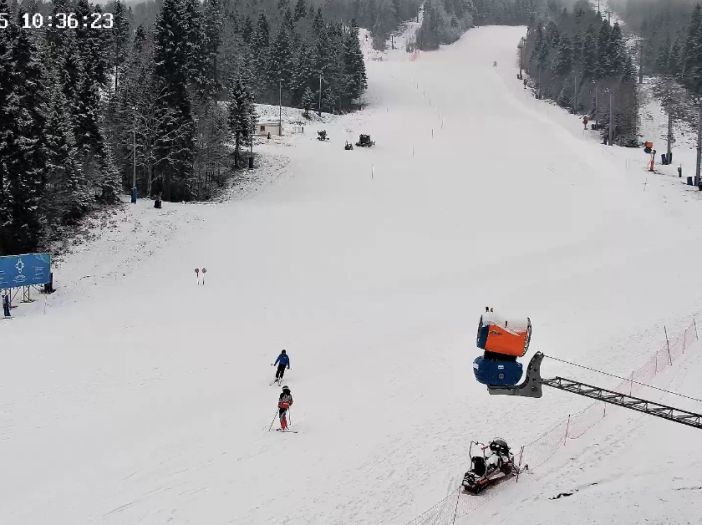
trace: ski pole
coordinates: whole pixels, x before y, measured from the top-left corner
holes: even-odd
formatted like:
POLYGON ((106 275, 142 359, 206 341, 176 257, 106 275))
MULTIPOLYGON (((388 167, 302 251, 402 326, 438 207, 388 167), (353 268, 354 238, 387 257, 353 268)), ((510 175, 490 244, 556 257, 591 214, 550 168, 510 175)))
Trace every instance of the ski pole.
POLYGON ((275 411, 273 419, 269 427, 268 431, 270 432, 277 416, 278 415, 278 411, 276 409, 276 413, 275 411))
POLYGON ((291 412, 291 408, 288 408, 288 416, 289 424, 292 425, 291 412))

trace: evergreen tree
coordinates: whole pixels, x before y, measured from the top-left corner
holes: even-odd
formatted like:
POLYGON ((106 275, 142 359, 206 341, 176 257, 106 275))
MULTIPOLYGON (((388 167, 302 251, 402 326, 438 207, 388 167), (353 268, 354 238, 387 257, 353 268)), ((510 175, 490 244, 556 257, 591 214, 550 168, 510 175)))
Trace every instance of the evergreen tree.
POLYGON ((682 78, 685 85, 694 93, 698 95, 702 95, 702 6, 697 4, 693 12, 690 23, 684 49, 682 78))
POLYGON ((307 89, 311 88, 315 80, 318 75, 315 71, 314 66, 314 53, 307 46, 301 46, 298 50, 294 60, 293 71, 291 88, 293 93, 293 101, 296 105, 301 102, 304 93, 307 89))
POLYGON ((697 4, 693 10, 690 20, 682 54, 682 69, 681 76, 686 84, 691 84, 693 76, 699 62, 699 30, 702 25, 702 5, 697 4))
POLYGON ((284 86, 290 86, 290 82, 293 74, 293 60, 289 33, 285 26, 281 25, 275 40, 270 51, 270 60, 268 72, 270 80, 276 85, 282 80, 284 86))
POLYGON ((558 75, 563 76, 570 72, 572 65, 572 49, 570 40, 567 36, 560 39, 559 41, 555 59, 553 66, 554 72, 558 75))
POLYGON ((234 155, 236 168, 240 165, 241 153, 241 148, 249 145, 253 138, 253 132, 256 122, 256 116, 253 96, 251 92, 244 84, 241 79, 237 79, 233 85, 230 94, 229 119, 229 127, 234 139, 235 148, 234 155))
POLYGON ((611 37, 610 39, 611 28, 610 24, 605 20, 603 20, 600 27, 597 42, 597 74, 599 78, 603 78, 609 76, 612 70, 611 61, 609 54, 611 37))
POLYGON ((114 78, 114 90, 118 88, 120 73, 120 69, 127 58, 129 45, 130 27, 127 11, 120 0, 116 0, 112 6, 113 22, 113 26, 111 30, 111 58, 110 63, 114 78))
POLYGON ((347 78, 347 87, 345 93, 349 100, 358 99, 367 87, 367 79, 364 61, 358 38, 358 28, 352 27, 348 32, 344 39, 344 72, 347 78))
POLYGON ((41 203, 44 195, 45 143, 45 129, 46 77, 42 58, 31 38, 30 33, 19 28, 23 11, 19 10, 16 22, 4 29, 7 49, 4 56, 7 60, 10 91, 6 97, 3 121, 6 117, 10 125, 5 128, 0 150, 5 168, 6 184, 3 191, 8 195, 9 216, 6 220, 2 239, 3 249, 9 253, 20 253, 34 250, 40 239, 44 220, 41 203))
POLYGON ((253 37, 253 25, 250 17, 246 15, 242 31, 242 35, 243 41, 247 44, 251 44, 253 37))
POLYGON ((595 78, 598 70, 596 63, 597 58, 596 49, 596 39, 594 31, 592 27, 589 27, 582 42, 582 52, 581 50, 583 75, 587 78, 595 78))
POLYGON ((207 47, 210 37, 218 38, 217 26, 212 27, 216 32, 211 35, 204 34, 203 16, 200 10, 200 0, 180 0, 183 2, 182 9, 183 17, 181 21, 185 47, 184 51, 187 71, 187 82, 195 84, 200 92, 208 90, 208 76, 209 64, 206 56, 208 52, 207 47))
MULTIPOLYGON (((109 47, 105 45, 105 37, 106 33, 102 30, 96 30, 91 28, 89 23, 86 25, 80 22, 74 31, 77 51, 80 58, 81 65, 85 75, 89 76, 94 84, 98 86, 104 86, 107 82, 108 61, 109 47)), ((76 4, 75 10, 78 20, 92 20, 92 14, 95 12, 102 12, 98 5, 93 9, 87 0, 78 0, 76 4)))
POLYGON ((155 72, 166 93, 159 111, 171 117, 160 122, 158 156, 163 160, 157 167, 158 177, 164 198, 168 200, 178 200, 190 198, 188 186, 192 173, 192 163, 194 136, 191 113, 191 105, 187 90, 192 56, 190 49, 188 38, 192 36, 192 28, 188 25, 192 20, 185 16, 186 5, 183 0, 164 0, 162 11, 155 29, 155 72))
POLYGON ((222 15, 223 11, 222 7, 221 0, 205 0, 204 6, 203 25, 203 52, 205 64, 205 69, 204 80, 208 96, 213 97, 221 88, 219 79, 218 62, 218 56, 220 47, 222 43, 221 37, 223 28, 222 15))
POLYGON ((46 193, 52 196, 44 202, 44 212, 49 227, 55 227, 67 221, 71 221, 78 218, 89 209, 92 203, 88 186, 78 159, 78 153, 73 135, 69 114, 66 110, 68 104, 60 88, 55 81, 51 93, 51 98, 45 128, 46 150, 46 193))
POLYGON ((297 22, 305 18, 307 13, 307 8, 305 0, 297 0, 295 7, 294 16, 294 21, 297 22))
POLYGON ((619 24, 615 23, 611 30, 607 53, 609 60, 609 65, 608 76, 615 76, 623 74, 627 54, 624 45, 623 38, 619 24))
POLYGON ((668 74, 670 71, 670 39, 668 38, 665 45, 659 48, 656 58, 656 66, 657 70, 664 74, 668 74))
POLYGON ((668 73, 676 77, 676 78, 680 78, 681 74, 682 64, 681 47, 680 42, 676 40, 673 44, 670 50, 669 57, 669 68, 668 73))
POLYGON ((304 109, 304 113, 305 117, 309 117, 309 112, 311 108, 315 101, 315 95, 309 87, 306 87, 302 97, 301 103, 304 109))
MULTIPOLYGON (((10 224, 12 216, 11 212, 12 204, 11 195, 8 190, 9 175, 6 159, 8 155, 11 142, 13 123, 7 118, 0 118, 0 232, 5 232, 5 227, 10 224)), ((13 87, 10 81, 11 66, 10 61, 10 30, 0 30, 0 113, 5 113, 13 87)), ((10 239, 4 239, 4 234, 0 233, 0 254, 8 253, 6 246, 10 239)), ((6 0, 0 0, 0 12, 9 13, 6 0)))
POLYGON ((312 24, 312 28, 313 34, 318 35, 323 31, 325 26, 321 8, 318 8, 315 14, 314 13, 314 18, 312 24))
POLYGON ((265 81, 269 80, 267 87, 271 88, 273 83, 277 84, 278 79, 267 79, 265 74, 269 71, 270 55, 270 33, 268 21, 265 15, 261 13, 258 19, 256 29, 252 37, 251 46, 251 60, 254 67, 254 75, 258 86, 264 85, 265 81))

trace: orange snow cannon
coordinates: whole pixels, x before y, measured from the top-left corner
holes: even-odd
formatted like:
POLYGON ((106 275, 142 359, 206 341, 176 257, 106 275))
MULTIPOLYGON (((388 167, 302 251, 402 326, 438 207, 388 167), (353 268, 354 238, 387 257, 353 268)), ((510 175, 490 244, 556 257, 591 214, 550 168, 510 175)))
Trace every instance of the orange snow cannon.
POLYGON ((477 335, 477 346, 484 351, 511 357, 522 357, 527 352, 531 336, 532 330, 530 319, 506 319, 493 312, 491 308, 484 313, 480 318, 477 335))

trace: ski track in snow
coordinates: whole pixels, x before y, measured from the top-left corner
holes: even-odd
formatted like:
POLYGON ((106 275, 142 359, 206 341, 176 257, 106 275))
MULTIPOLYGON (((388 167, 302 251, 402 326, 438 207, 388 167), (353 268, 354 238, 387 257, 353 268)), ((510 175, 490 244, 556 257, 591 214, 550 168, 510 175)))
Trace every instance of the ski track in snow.
MULTIPOLYGON (((403 36, 397 37, 398 50, 375 54, 363 39, 369 74, 368 108, 355 114, 309 121, 304 132, 260 143, 259 169, 241 173, 238 187, 210 204, 166 204, 156 211, 146 199, 124 207, 88 234, 57 267, 57 294, 18 309, 14 322, 3 324, 0 377, 0 523, 104 524, 165 523, 404 524, 448 495, 442 519, 453 516, 453 493, 467 467, 468 441, 502 436, 512 444, 526 443, 589 402, 551 390, 540 400, 490 397, 473 379, 474 330, 485 304, 533 318, 533 349, 624 375, 641 365, 663 342, 662 326, 676 335, 702 306, 702 276, 693 271, 700 259, 700 198, 672 177, 646 174, 642 151, 605 147, 562 109, 534 100, 515 78, 516 45, 524 28, 486 27, 469 31, 459 42, 433 53, 405 54, 403 36), (278 400, 270 364, 282 347, 289 350, 292 368, 285 377, 296 399, 291 414, 296 435, 267 431, 278 400), (369 132, 377 146, 344 151, 343 144, 369 132), (196 286, 193 267, 208 267, 206 286, 196 286), (315 140, 319 129, 327 129, 330 141, 315 140)), ((612 408, 604 420, 515 483, 505 483, 477 498, 460 497, 457 522, 511 523, 516 515, 524 523, 699 523, 701 498, 691 498, 702 484, 697 430, 612 408)), ((657 380, 699 398, 702 355, 691 356, 657 380)), ((559 363, 548 362, 543 374, 605 381, 559 363)))

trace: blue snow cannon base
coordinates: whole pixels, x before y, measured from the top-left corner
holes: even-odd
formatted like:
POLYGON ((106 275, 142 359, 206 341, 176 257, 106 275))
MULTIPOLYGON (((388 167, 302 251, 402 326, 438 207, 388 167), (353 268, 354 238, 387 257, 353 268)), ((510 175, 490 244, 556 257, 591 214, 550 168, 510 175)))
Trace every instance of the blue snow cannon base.
POLYGON ((522 364, 514 360, 498 360, 479 356, 474 360, 473 369, 477 381, 483 384, 493 386, 514 386, 520 381, 522 374, 522 364))

